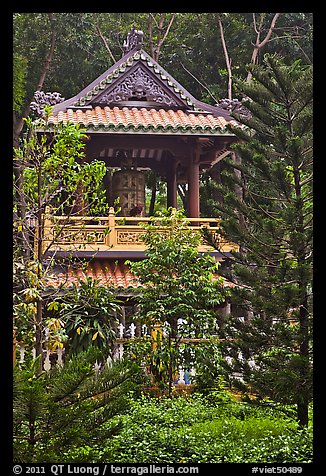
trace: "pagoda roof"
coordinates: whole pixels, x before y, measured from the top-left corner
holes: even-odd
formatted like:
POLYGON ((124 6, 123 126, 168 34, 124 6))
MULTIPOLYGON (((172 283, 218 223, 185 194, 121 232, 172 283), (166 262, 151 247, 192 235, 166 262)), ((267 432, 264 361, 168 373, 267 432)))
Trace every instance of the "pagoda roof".
POLYGON ((238 124, 230 115, 228 111, 220 107, 207 104, 198 100, 193 96, 182 86, 145 51, 136 47, 127 53, 118 61, 76 95, 54 106, 52 113, 49 118, 49 125, 68 122, 79 123, 89 132, 109 132, 172 133, 212 134, 227 133, 226 126, 229 123, 234 125, 238 124))
POLYGON ((167 134, 172 134, 179 133, 193 135, 216 135, 222 134, 231 135, 226 126, 229 124, 238 125, 235 120, 226 121, 225 117, 214 116, 212 113, 206 113, 186 112, 180 109, 176 110, 132 107, 106 107, 95 106, 94 108, 84 111, 79 109, 75 110, 59 111, 56 116, 50 116, 48 124, 69 123, 79 124, 84 127, 87 131, 92 133, 109 131, 113 133, 137 133, 144 134, 148 133, 167 134))

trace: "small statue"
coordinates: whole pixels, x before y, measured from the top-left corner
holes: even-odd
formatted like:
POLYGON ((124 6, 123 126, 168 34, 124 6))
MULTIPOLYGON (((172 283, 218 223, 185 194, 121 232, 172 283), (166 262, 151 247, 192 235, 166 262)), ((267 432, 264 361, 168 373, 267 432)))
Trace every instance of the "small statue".
POLYGON ((35 112, 35 114, 41 117, 44 115, 44 106, 52 106, 59 103, 63 102, 64 100, 60 93, 56 92, 35 91, 34 95, 33 100, 30 104, 31 110, 35 112))
POLYGON ((216 105, 230 112, 230 114, 235 113, 246 118, 251 118, 252 115, 248 108, 244 105, 244 101, 250 99, 248 98, 243 98, 241 101, 237 99, 233 99, 222 98, 224 99, 220 99, 216 105))
POLYGON ((125 54, 134 49, 134 48, 141 49, 141 47, 143 39, 143 32, 140 30, 136 30, 134 26, 128 34, 127 37, 123 44, 123 48, 124 54, 125 54))

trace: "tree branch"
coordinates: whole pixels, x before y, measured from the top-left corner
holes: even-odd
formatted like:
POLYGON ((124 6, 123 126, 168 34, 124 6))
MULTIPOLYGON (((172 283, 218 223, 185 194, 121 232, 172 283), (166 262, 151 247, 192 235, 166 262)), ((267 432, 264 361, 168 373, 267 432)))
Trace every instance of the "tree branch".
POLYGON ((164 22, 167 14, 161 14, 159 22, 158 24, 153 14, 149 12, 149 30, 150 44, 151 54, 156 61, 158 61, 162 45, 166 39, 168 34, 175 19, 176 13, 173 14, 163 35, 162 34, 164 27, 164 22), (153 36, 153 28, 152 30, 153 20, 158 30, 157 46, 154 49, 153 36))
POLYGON ((102 32, 99 26, 98 21, 97 21, 95 26, 96 28, 96 30, 102 41, 111 58, 114 64, 115 62, 116 64, 116 60, 109 46, 107 41, 102 32))
POLYGON ((265 45, 269 40, 272 34, 275 27, 276 22, 278 18, 280 15, 280 13, 275 13, 275 14, 271 22, 271 24, 267 34, 265 38, 261 43, 260 41, 259 47, 260 49, 264 47, 265 45))
POLYGON ((161 45, 164 42, 170 30, 175 18, 176 14, 177 13, 173 13, 173 14, 170 20, 166 30, 161 41, 161 45))
POLYGON ((218 99, 211 93, 207 86, 206 86, 202 83, 185 67, 183 63, 180 63, 184 70, 194 78, 198 83, 199 84, 205 89, 216 103, 218 103, 218 99))

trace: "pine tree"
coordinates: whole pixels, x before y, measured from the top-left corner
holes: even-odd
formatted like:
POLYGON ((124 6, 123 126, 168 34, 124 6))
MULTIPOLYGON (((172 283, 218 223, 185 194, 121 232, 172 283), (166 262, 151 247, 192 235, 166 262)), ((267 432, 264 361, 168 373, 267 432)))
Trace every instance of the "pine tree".
POLYGON ((240 251, 234 254, 225 276, 237 284, 233 291, 233 302, 241 304, 247 311, 245 322, 231 316, 224 329, 229 341, 225 349, 228 360, 228 372, 241 371, 244 380, 235 382, 244 389, 263 397, 268 397, 280 402, 296 405, 298 422, 302 425, 308 424, 308 408, 312 395, 312 340, 311 319, 312 281, 312 67, 303 67, 298 60, 289 66, 278 56, 266 55, 262 66, 252 67, 253 79, 251 83, 239 82, 237 87, 248 98, 244 104, 251 112, 251 118, 235 116, 244 127, 231 127, 240 140, 233 148, 239 160, 228 159, 223 178, 224 185, 215 185, 223 193, 223 201, 214 205, 222 220, 221 226, 225 236, 240 245, 240 251))
POLYGON ((125 411, 128 407, 128 392, 136 390, 141 380, 141 373, 137 365, 127 361, 115 363, 110 367, 102 365, 97 371, 93 364, 101 360, 101 350, 89 347, 87 351, 69 356, 62 366, 56 366, 48 372, 39 373, 39 356, 23 369, 15 367, 13 382, 13 412, 14 462, 64 462, 65 453, 75 450, 84 445, 91 445, 101 444, 119 430, 121 426, 118 420, 112 421, 113 417, 125 411))

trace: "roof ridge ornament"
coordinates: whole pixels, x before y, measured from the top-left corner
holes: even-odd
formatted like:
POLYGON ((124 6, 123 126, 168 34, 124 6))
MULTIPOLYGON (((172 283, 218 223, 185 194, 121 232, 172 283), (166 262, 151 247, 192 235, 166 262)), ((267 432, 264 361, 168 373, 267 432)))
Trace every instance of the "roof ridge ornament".
POLYGON ((134 26, 130 31, 127 36, 127 39, 124 41, 123 46, 124 55, 134 49, 140 50, 142 45, 143 39, 143 31, 139 30, 137 30, 134 26))

